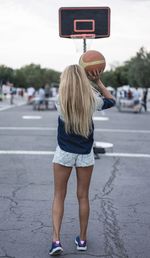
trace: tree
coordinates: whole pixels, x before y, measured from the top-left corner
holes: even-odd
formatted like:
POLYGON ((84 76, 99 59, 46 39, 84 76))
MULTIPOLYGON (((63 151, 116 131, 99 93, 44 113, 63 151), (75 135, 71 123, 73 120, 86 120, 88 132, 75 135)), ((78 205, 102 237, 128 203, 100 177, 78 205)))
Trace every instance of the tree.
POLYGON ((44 74, 44 79, 45 83, 49 83, 51 85, 53 82, 58 83, 59 83, 60 79, 60 72, 55 71, 51 69, 45 69, 44 74))
POLYGON ((38 88, 43 85, 43 77, 42 70, 40 66, 41 65, 30 64, 25 66, 20 69, 22 75, 25 80, 26 84, 26 87, 31 86, 35 87, 33 88, 38 88))
POLYGON ((128 83, 128 67, 127 65, 123 65, 118 67, 117 67, 113 70, 107 71, 102 74, 102 79, 105 85, 108 85, 113 87, 116 88, 122 85, 127 85, 128 83))
POLYGON ((23 87, 26 88, 30 86, 32 86, 36 89, 46 84, 47 82, 49 85, 53 82, 54 82, 58 83, 59 81, 60 73, 51 69, 41 68, 41 65, 31 64, 23 67, 14 71, 15 82, 19 87, 23 87))
POLYGON ((127 62, 127 63, 129 67, 128 76, 129 80, 129 84, 133 86, 142 87, 146 88, 150 87, 150 53, 146 52, 143 47, 137 53, 135 57, 131 58, 131 60, 127 62))
POLYGON ((107 71, 103 73, 101 77, 103 82, 104 82, 105 85, 115 87, 117 86, 117 84, 114 72, 113 70, 109 70, 111 71, 107 71))
POLYGON ((136 54, 136 56, 127 61, 121 66, 115 67, 115 68, 105 72, 102 75, 102 79, 106 85, 110 85, 115 88, 124 85, 129 85, 135 87, 142 87, 146 88, 150 87, 150 75, 149 77, 150 71, 150 53, 146 52, 143 47, 136 54))
POLYGON ((21 70, 23 69, 16 69, 14 72, 14 84, 18 87, 22 88, 26 88, 27 84, 26 82, 26 78, 25 73, 21 70))
POLYGON ((14 78, 14 72, 12 68, 7 67, 3 65, 1 65, 0 68, 0 82, 2 83, 6 83, 7 81, 12 82, 13 82, 14 78))

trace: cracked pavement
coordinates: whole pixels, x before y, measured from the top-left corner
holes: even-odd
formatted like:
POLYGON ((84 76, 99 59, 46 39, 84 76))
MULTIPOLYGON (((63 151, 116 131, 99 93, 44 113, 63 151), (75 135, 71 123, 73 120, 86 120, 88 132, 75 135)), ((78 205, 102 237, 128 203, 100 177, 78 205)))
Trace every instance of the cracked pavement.
MULTIPOLYGON (((79 232, 78 211, 78 205, 76 197, 76 179, 75 170, 73 169, 68 186, 68 192, 65 204, 65 210, 61 234, 62 243, 64 250, 62 257, 77 258, 75 257, 87 258, 91 257, 110 258, 150 258, 150 248, 150 175, 149 171, 150 163, 150 158, 118 157, 108 157, 103 155, 95 161, 95 167, 91 182, 90 193, 90 200, 91 208, 88 231, 88 251, 84 253, 77 252, 74 243, 74 239, 79 232)), ((51 242, 52 223, 51 218, 51 207, 53 195, 53 188, 52 155, 38 155, 0 154, 0 258, 49 258, 48 252, 51 242)), ((57 111, 33 111, 31 106, 26 105, 0 112, 1 129, 0 132, 0 150, 19 150, 54 151, 56 144, 56 130, 10 130, 4 129, 1 127, 10 127, 15 125, 15 127, 46 127, 55 128, 57 123, 57 111), (40 120, 23 120, 22 115, 39 115, 43 118, 40 120)), ((98 141, 104 141, 113 143, 114 147, 113 151, 119 153, 150 153, 149 142, 150 144, 150 133, 135 133, 109 132, 104 130, 103 132, 95 132, 95 139, 98 141)), ((95 128, 121 129, 136 130, 150 130, 149 114, 118 113, 117 109, 111 109, 104 114, 110 118, 107 122, 95 121, 95 128)), ((96 113, 97 116, 102 114, 96 113)))

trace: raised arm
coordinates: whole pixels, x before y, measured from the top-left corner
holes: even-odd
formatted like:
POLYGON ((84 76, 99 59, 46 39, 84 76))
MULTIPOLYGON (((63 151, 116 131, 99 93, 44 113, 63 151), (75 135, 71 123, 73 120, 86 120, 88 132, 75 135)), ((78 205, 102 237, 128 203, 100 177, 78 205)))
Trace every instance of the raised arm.
POLYGON ((110 108, 114 106, 115 106, 116 102, 114 97, 107 89, 102 82, 99 77, 99 75, 100 75, 98 71, 95 71, 92 73, 89 72, 87 75, 89 79, 95 83, 98 87, 101 94, 103 98, 104 104, 102 107, 102 109, 105 109, 110 108))

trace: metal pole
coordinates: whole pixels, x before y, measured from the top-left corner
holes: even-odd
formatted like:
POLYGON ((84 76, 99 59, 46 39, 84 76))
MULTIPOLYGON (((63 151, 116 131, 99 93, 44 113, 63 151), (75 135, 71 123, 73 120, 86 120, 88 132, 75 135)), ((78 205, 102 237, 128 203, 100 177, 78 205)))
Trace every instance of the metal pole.
POLYGON ((86 38, 83 38, 83 51, 85 54, 87 45, 86 42, 86 38))

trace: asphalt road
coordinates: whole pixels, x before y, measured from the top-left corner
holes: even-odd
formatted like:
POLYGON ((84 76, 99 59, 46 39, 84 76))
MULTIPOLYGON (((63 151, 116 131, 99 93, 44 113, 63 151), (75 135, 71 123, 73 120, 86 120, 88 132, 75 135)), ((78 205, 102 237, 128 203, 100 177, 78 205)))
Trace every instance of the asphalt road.
MULTIPOLYGON (((95 117, 109 118, 105 121, 95 121, 95 141, 111 142, 115 147, 95 160, 95 167, 91 183, 90 194, 91 211, 90 215, 88 233, 88 251, 85 253, 81 253, 75 250, 74 239, 79 232, 78 215, 78 204, 76 198, 76 177, 74 169, 70 178, 61 235, 64 254, 60 257, 66 257, 73 258, 77 257, 86 258, 92 257, 117 258, 150 258, 150 252, 150 136, 150 113, 141 114, 127 113, 120 113, 114 108, 104 113, 95 113, 95 117)), ((0 258, 45 258, 49 257, 48 250, 51 244, 51 234, 52 230, 51 215, 51 208, 53 193, 53 182, 52 161, 53 155, 56 145, 56 137, 57 115, 57 111, 33 111, 31 106, 26 105, 6 110, 0 111, 0 258)))

